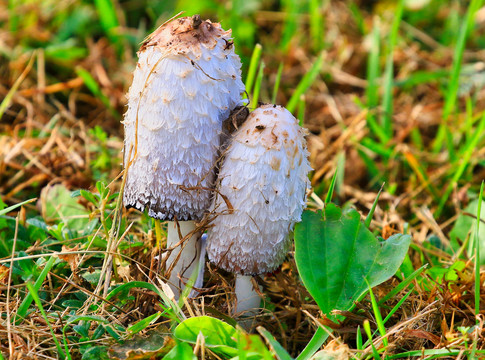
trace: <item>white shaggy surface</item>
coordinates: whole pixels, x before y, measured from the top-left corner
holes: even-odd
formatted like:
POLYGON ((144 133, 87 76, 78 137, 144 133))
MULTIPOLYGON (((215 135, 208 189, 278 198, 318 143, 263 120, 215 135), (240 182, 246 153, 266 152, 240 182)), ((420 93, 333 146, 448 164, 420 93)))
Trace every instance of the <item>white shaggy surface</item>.
POLYGON ((228 271, 249 275, 273 271, 282 263, 289 247, 289 234, 295 223, 301 220, 301 215, 306 202, 306 192, 309 186, 308 173, 311 169, 308 159, 309 154, 306 148, 305 130, 300 127, 297 120, 283 107, 271 105, 264 105, 252 112, 246 121, 234 135, 226 152, 217 183, 217 191, 226 197, 227 203, 221 195, 216 195, 211 208, 214 214, 218 214, 208 232, 208 243, 207 250, 210 261, 228 271))
POLYGON ((164 220, 200 220, 210 204, 211 191, 206 189, 214 187, 214 168, 217 157, 223 121, 240 102, 240 94, 245 91, 241 78, 241 63, 231 44, 231 32, 222 30, 219 24, 204 21, 197 29, 193 28, 192 18, 188 17, 174 20, 156 30, 142 46, 138 54, 139 59, 128 95, 128 107, 123 121, 125 129, 125 148, 124 165, 128 170, 127 179, 124 191, 124 205, 143 211, 147 207, 149 216, 164 220))

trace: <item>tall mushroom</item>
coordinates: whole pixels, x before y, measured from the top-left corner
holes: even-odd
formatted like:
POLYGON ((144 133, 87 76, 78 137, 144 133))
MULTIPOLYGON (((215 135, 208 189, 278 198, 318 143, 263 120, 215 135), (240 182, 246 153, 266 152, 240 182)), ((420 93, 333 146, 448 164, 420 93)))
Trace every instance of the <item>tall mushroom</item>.
POLYGON ((223 120, 227 118, 231 110, 239 104, 244 88, 241 78, 241 65, 239 57, 235 54, 230 31, 223 30, 219 24, 208 20, 202 21, 199 15, 171 20, 162 25, 147 38, 138 52, 139 59, 134 74, 133 82, 128 93, 128 107, 123 120, 125 129, 124 164, 127 174, 123 198, 125 207, 133 207, 141 211, 147 210, 149 216, 159 220, 168 220, 167 245, 169 249, 179 245, 169 256, 166 264, 170 264, 176 259, 179 252, 184 249, 171 272, 170 283, 177 298, 183 285, 182 279, 188 279, 199 264, 200 246, 195 229, 195 221, 201 220, 210 203, 211 189, 214 185, 214 169, 218 154, 223 120), (182 242, 192 232, 192 237, 182 242))
POLYGON ((290 234, 295 223, 301 220, 301 215, 306 202, 306 193, 309 186, 308 173, 311 169, 306 148, 305 132, 288 110, 280 106, 272 105, 263 105, 252 112, 246 121, 233 136, 225 154, 216 185, 217 190, 211 209, 216 215, 208 231, 207 252, 211 262, 228 271, 237 273, 236 280, 236 296, 237 300, 236 313, 259 306, 260 300, 251 284, 251 275, 272 272, 283 262, 290 245, 290 234))

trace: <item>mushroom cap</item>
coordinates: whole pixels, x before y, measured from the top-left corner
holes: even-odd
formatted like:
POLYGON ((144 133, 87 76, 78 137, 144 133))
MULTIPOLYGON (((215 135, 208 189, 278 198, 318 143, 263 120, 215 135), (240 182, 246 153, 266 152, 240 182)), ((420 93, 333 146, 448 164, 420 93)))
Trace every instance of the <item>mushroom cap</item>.
POLYGON ((311 169, 308 159, 305 136, 306 132, 288 110, 280 106, 270 105, 263 105, 252 112, 246 121, 233 136, 220 170, 217 182, 217 191, 210 209, 216 216, 208 230, 207 251, 210 260, 218 266, 228 271, 249 275, 274 271, 283 262, 290 244, 289 234, 295 223, 301 220, 301 215, 306 203, 306 192, 310 185, 308 175, 311 169))
POLYGON ((134 74, 133 82, 128 93, 128 107, 123 120, 125 129, 124 164, 127 174, 123 200, 126 207, 134 207, 142 211, 147 207, 149 216, 163 220, 200 220, 210 205, 211 189, 214 185, 214 169, 218 154, 223 121, 239 103, 244 86, 241 80, 241 64, 232 44, 230 31, 224 31, 219 24, 208 21, 197 21, 193 17, 178 18, 163 25, 148 37, 138 53, 139 59, 134 74))

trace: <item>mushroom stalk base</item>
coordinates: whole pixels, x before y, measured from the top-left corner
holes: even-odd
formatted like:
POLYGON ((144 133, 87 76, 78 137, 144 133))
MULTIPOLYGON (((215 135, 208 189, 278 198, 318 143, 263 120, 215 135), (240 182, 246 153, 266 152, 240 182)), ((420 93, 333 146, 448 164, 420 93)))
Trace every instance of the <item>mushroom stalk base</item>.
POLYGON ((252 276, 236 275, 235 288, 236 297, 237 301, 236 308, 236 313, 247 316, 251 316, 256 314, 260 308, 261 298, 255 290, 251 281, 252 276))
MULTIPOLYGON (((201 250, 200 233, 195 233, 192 237, 173 249, 166 262, 166 269, 169 269, 173 262, 176 261, 178 255, 181 251, 180 257, 172 269, 169 280, 169 284, 175 296, 176 301, 180 296, 180 294, 183 290, 187 282, 195 272, 199 274, 199 264, 203 265, 200 259, 201 250)), ((196 228, 194 221, 177 221, 180 228, 181 238, 179 235, 176 222, 170 221, 168 222, 167 243, 167 248, 172 248, 177 245, 180 241, 182 239, 196 228)))

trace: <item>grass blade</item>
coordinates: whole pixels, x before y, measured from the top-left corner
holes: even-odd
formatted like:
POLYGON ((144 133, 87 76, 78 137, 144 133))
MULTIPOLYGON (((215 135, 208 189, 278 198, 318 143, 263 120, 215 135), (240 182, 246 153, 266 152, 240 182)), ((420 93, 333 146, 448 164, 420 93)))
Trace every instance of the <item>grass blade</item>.
MULTIPOLYGON (((54 341, 58 352, 61 358, 63 359, 67 356, 64 353, 60 344, 56 337, 52 327, 45 311, 43 307, 40 299, 36 290, 33 285, 29 282, 27 282, 26 285, 29 292, 36 304, 49 328, 54 341)), ((69 354, 67 350, 67 353, 67 355, 70 360, 70 356, 69 354)))
POLYGON ((370 225, 371 224, 372 218, 376 208, 379 198, 385 184, 386 183, 383 183, 378 193, 368 214, 365 221, 365 225, 368 229, 370 225))
POLYGON ((408 277, 397 286, 390 291, 390 292, 379 301, 379 305, 383 304, 386 301, 393 297, 405 288, 427 268, 427 264, 426 264, 421 267, 415 271, 408 277))
POLYGON ((129 326, 126 330, 126 331, 132 335, 136 334, 141 331, 145 329, 150 325, 156 321, 162 315, 161 311, 151 315, 140 320, 129 326))
POLYGON ((253 95, 251 101, 252 104, 251 109, 253 110, 257 108, 258 107, 259 99, 260 92, 264 73, 264 69, 265 65, 264 62, 261 62, 260 65, 254 88, 253 95))
POLYGON ((34 198, 33 198, 11 206, 4 209, 0 210, 0 216, 4 215, 12 211, 21 206, 32 202, 38 199, 34 198))
POLYGON ((309 3, 310 28, 310 33, 312 41, 313 49, 316 51, 320 51, 324 44, 324 39, 322 21, 323 17, 321 13, 321 7, 320 9, 321 0, 310 0, 309 3))
POLYGON ((19 21, 20 19, 17 8, 18 5, 22 4, 15 0, 8 0, 8 13, 9 29, 11 33, 15 33, 18 29, 19 21))
POLYGON ((374 359, 378 359, 380 360, 381 358, 374 345, 369 321, 367 319, 363 321, 363 326, 372 348, 372 352, 374 357, 374 359))
POLYGON ((346 152, 343 150, 337 154, 336 161, 336 169, 344 169, 343 171, 337 172, 336 182, 335 183, 335 187, 336 191, 339 196, 344 196, 344 184, 346 159, 346 152))
POLYGON ((479 228, 481 220, 481 208, 483 195, 484 185, 484 181, 482 181, 479 196, 478 206, 477 208, 476 231, 474 244, 475 250, 475 292, 474 296, 475 300, 475 314, 477 326, 479 323, 479 318, 478 316, 480 312, 480 290, 481 286, 480 273, 480 247, 479 228))
POLYGON ((361 10, 357 4, 353 1, 349 4, 349 9, 351 13, 352 17, 358 28, 359 32, 363 35, 366 33, 366 29, 365 20, 361 10))
MULTIPOLYGON (((458 349, 458 350, 443 348, 445 349, 437 349, 417 350, 409 351, 397 354, 390 355, 386 358, 390 360, 395 359, 399 359, 415 357, 430 359, 440 358, 447 357, 454 357, 460 354, 460 355, 464 356, 468 355, 472 351, 468 350, 458 349)), ((485 354, 485 350, 477 350, 475 354, 485 354)))
POLYGON ((458 182, 465 170, 469 163, 474 150, 476 150, 478 142, 485 129, 485 113, 481 117, 480 123, 473 136, 471 140, 464 147, 464 151, 461 157, 461 162, 457 169, 454 171, 453 176, 440 200, 438 207, 435 214, 436 217, 440 216, 445 204, 454 188, 458 182))
POLYGON ((375 141, 371 138, 368 137, 364 138, 360 141, 360 145, 366 147, 377 154, 381 156, 386 160, 387 160, 394 155, 393 154, 394 150, 386 147, 386 146, 375 141))
POLYGON ((454 52, 451 74, 450 75, 448 88, 445 95, 445 102, 442 117, 443 120, 439 127, 433 147, 433 152, 438 152, 441 150, 446 134, 445 128, 447 125, 448 119, 455 107, 457 98, 461 68, 467 37, 471 30, 474 23, 475 14, 481 6, 482 0, 472 0, 468 8, 467 13, 460 28, 454 52))
POLYGON ((253 51, 251 58, 245 85, 246 85, 246 90, 247 94, 251 94, 252 92, 252 88, 255 80, 259 62, 261 57, 262 50, 262 46, 260 44, 256 44, 253 51))
MULTIPOLYGON (((378 82, 379 72, 380 39, 380 24, 377 17, 374 22, 374 24, 371 38, 372 42, 371 49, 369 53, 367 64, 367 81, 366 94, 367 106, 369 109, 373 109, 377 108, 379 99, 379 86, 378 82)), ((367 123, 372 133, 378 137, 381 143, 385 143, 389 140, 382 128, 378 125, 374 114, 369 113, 367 117, 367 123)))
POLYGON ((80 67, 76 67, 76 74, 81 77, 83 81, 86 86, 93 94, 96 97, 108 108, 110 112, 115 118, 119 118, 120 116, 112 106, 109 99, 103 92, 97 81, 94 79, 88 71, 80 67))
POLYGON ((288 102, 287 107, 288 110, 293 113, 297 106, 300 100, 300 96, 304 94, 313 83, 320 71, 323 61, 324 56, 324 52, 321 52, 309 71, 305 74, 288 102))
POLYGON ((304 125, 305 108, 306 106, 305 96, 303 95, 301 95, 300 100, 298 104, 298 111, 297 118, 299 121, 299 125, 303 127, 304 125))
POLYGON ((386 336, 386 332, 381 313, 380 312, 378 304, 373 293, 372 289, 369 284, 369 292, 372 306, 378 329, 380 334, 383 338, 383 343, 386 348, 388 345, 388 340, 386 336))
POLYGON ((383 321, 383 324, 385 324, 400 307, 412 293, 410 290, 409 292, 405 294, 393 308, 386 317, 383 321))
POLYGON ((283 27, 281 40, 279 48, 285 53, 288 51, 290 43, 294 36, 297 31, 297 24, 299 5, 299 0, 283 0, 282 2, 285 19, 283 27))
POLYGON ((32 68, 36 55, 35 51, 29 61, 27 65, 21 74, 16 80, 0 104, 0 120, 1 120, 7 108, 9 107, 15 93, 32 68))
POLYGON ((336 178, 337 178, 338 168, 337 168, 332 178, 329 189, 326 196, 325 201, 325 205, 326 205, 331 202, 332 196, 333 198, 333 193, 335 188, 336 178))
POLYGON ((423 168, 420 163, 413 154, 409 151, 404 151, 403 155, 406 161, 418 178, 422 183, 428 190, 435 200, 438 201, 440 197, 436 189, 432 184, 426 172, 423 168))
POLYGON ((397 7, 395 11, 394 18, 391 29, 388 45, 388 49, 384 76, 383 93, 382 106, 384 113, 381 122, 385 134, 388 139, 392 138, 393 128, 392 120, 393 110, 393 98, 394 76, 394 60, 393 58, 395 45, 396 45, 399 27, 402 17, 404 6, 404 0, 399 0, 397 7))
POLYGON ((258 325, 257 330, 269 344, 271 348, 272 348, 274 352, 280 360, 292 360, 292 358, 289 354, 284 348, 273 336, 270 332, 263 327, 258 325))
POLYGON ((280 84, 282 73, 284 65, 282 61, 279 65, 275 81, 273 91, 272 100, 272 104, 275 104, 276 102, 278 92, 280 84))
MULTIPOLYGON (((19 324, 25 317, 30 306, 33 300, 31 292, 29 292, 20 305, 18 309, 15 317, 13 320, 15 324, 19 324)), ((44 268, 35 282, 33 288, 37 294, 42 285, 49 272, 54 264, 57 257, 51 256, 47 262, 44 268)))
POLYGON ((358 325, 356 335, 356 349, 361 351, 362 349, 363 351, 363 346, 362 333, 360 325, 358 325))
MULTIPOLYGON (((297 360, 307 360, 311 358, 320 348, 330 335, 320 327, 318 327, 314 334, 312 338, 305 347, 302 352, 298 355, 297 360)), ((331 331, 329 328, 329 332, 331 331)))
MULTIPOLYGON (((395 305, 386 317, 382 322, 385 326, 386 323, 392 316, 401 306, 412 293, 411 291, 401 298, 399 302, 395 305)), ((361 344, 361 348, 369 346, 371 343, 371 339, 368 339, 362 346, 361 344)), ((371 336, 375 336, 379 330, 378 328, 371 336)), ((380 304, 381 302, 377 303, 380 304)))
POLYGON ((114 33, 113 30, 119 26, 119 23, 113 2, 110 0, 94 0, 95 5, 97 10, 100 22, 103 29, 108 37, 113 38, 114 33))

